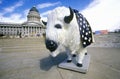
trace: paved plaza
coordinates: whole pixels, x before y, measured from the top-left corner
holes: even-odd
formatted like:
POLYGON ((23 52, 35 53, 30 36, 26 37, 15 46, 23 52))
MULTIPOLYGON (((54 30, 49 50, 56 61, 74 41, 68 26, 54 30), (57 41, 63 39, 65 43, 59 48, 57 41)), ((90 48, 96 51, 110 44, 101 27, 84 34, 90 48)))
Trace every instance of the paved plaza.
POLYGON ((94 46, 88 47, 88 52, 91 56, 90 64, 88 72, 85 74, 68 70, 62 69, 57 67, 57 65, 61 62, 67 57, 65 53, 64 52, 60 54, 55 58, 53 58, 49 55, 49 51, 45 48, 44 42, 44 38, 16 38, 12 39, 0 39, 0 79, 120 79, 120 48, 112 47, 96 47, 94 46))

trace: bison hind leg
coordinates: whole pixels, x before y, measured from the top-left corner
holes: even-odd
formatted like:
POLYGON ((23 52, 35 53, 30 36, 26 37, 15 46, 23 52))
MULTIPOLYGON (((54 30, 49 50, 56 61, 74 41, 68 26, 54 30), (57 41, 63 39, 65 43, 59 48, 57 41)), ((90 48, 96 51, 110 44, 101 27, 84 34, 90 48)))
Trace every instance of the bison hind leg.
POLYGON ((84 54, 87 55, 87 52, 84 54))
POLYGON ((76 57, 76 54, 73 54, 72 57, 76 57))
POLYGON ((67 63, 71 63, 73 61, 71 60, 67 60, 67 63))
POLYGON ((79 63, 75 64, 78 66, 76 67, 82 67, 83 65, 79 63))

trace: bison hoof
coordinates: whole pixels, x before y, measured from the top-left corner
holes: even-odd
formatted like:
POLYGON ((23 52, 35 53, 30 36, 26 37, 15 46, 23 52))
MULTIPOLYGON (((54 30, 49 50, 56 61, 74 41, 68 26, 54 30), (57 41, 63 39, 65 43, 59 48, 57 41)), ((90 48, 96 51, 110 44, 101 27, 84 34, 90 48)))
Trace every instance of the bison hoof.
POLYGON ((83 65, 79 63, 77 63, 78 68, 79 67, 82 67, 83 65))
POLYGON ((72 60, 67 60, 67 64, 68 63, 72 62, 72 60))
POLYGON ((76 54, 73 54, 72 57, 76 57, 76 54))
POLYGON ((87 53, 84 54, 87 55, 87 53))

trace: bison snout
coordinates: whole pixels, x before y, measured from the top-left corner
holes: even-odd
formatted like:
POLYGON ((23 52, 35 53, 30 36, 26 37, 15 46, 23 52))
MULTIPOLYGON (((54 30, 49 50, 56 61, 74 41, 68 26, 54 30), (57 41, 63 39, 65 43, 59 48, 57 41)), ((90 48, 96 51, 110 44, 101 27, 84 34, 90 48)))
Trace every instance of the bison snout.
POLYGON ((47 39, 45 40, 46 48, 48 49, 52 52, 56 50, 58 46, 58 45, 55 41, 47 39))

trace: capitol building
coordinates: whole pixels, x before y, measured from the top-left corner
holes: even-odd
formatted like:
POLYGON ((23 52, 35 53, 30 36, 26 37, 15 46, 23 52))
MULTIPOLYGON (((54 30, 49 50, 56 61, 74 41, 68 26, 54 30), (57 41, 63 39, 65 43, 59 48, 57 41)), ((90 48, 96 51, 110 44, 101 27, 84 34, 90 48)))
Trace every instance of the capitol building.
POLYGON ((23 23, 20 24, 16 23, 10 23, 0 22, 0 36, 19 36, 20 38, 23 37, 37 37, 42 36, 45 32, 45 27, 42 22, 41 19, 39 12, 36 8, 37 7, 32 7, 29 11, 29 12, 27 16, 27 21, 23 23))

